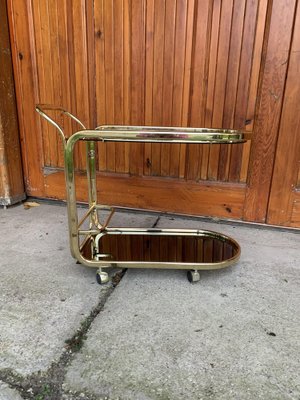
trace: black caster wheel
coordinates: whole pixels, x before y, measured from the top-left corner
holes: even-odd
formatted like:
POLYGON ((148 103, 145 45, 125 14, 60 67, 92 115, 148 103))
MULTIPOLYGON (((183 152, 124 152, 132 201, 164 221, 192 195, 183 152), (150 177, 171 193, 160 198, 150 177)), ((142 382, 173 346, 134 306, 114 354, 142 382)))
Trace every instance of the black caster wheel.
POLYGON ((200 280, 200 276, 199 272, 195 270, 196 271, 188 271, 187 273, 187 277, 189 282, 192 283, 196 282, 200 280))
POLYGON ((102 284, 104 284, 108 282, 109 280, 108 274, 105 272, 101 271, 97 271, 96 276, 97 283, 101 285, 102 284))

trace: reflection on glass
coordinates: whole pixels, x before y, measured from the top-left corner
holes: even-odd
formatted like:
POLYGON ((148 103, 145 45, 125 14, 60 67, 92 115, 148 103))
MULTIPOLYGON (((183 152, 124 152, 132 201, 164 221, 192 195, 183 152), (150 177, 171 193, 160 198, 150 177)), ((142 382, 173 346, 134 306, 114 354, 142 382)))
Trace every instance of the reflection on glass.
POLYGON ((192 236, 133 235, 125 234, 120 235, 106 234, 100 239, 99 246, 99 253, 105 255, 102 259, 108 259, 118 261, 136 261, 194 263, 203 263, 220 262, 229 259, 235 255, 238 250, 231 244, 219 239, 207 237, 207 238, 192 236))

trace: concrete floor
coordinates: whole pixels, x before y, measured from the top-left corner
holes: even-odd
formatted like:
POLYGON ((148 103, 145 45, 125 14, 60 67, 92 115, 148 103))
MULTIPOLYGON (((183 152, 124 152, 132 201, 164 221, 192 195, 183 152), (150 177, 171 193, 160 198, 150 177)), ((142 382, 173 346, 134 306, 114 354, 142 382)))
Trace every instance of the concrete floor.
POLYGON ((186 399, 300 399, 299 359, 300 341, 299 337, 300 317, 299 275, 300 261, 299 233, 217 223, 204 222, 196 219, 150 215, 139 213, 117 213, 113 222, 118 225, 152 227, 155 222, 158 228, 200 228, 220 231, 233 237, 242 245, 242 257, 237 265, 226 270, 201 272, 201 282, 192 285, 188 282, 184 271, 146 270, 129 270, 114 290, 111 284, 103 286, 96 285, 94 271, 76 264, 69 254, 66 214, 66 208, 61 205, 43 204, 25 211, 22 205, 0 211, 0 400, 43 399, 177 400, 186 399))

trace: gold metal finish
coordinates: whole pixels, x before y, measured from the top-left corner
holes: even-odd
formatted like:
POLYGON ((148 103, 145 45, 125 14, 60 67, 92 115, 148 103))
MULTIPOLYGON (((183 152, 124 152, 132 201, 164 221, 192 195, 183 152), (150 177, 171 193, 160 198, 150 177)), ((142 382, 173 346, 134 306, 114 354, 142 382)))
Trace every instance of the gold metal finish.
POLYGON ((242 132, 232 130, 197 128, 136 126, 99 126, 93 130, 86 129, 79 119, 63 108, 50 105, 36 105, 37 112, 57 129, 63 141, 64 147, 65 174, 68 212, 70 247, 73 257, 85 266, 98 268, 97 279, 102 282, 107 281, 107 274, 101 269, 116 265, 127 268, 148 268, 181 269, 191 270, 189 280, 193 282, 199 280, 198 270, 217 269, 228 267, 237 261, 240 256, 240 247, 238 243, 226 235, 210 231, 187 229, 166 229, 112 228, 108 226, 114 212, 114 208, 97 204, 96 173, 96 148, 95 141, 116 142, 187 143, 191 144, 200 143, 223 143, 227 144, 242 143, 246 140, 242 132), (77 212, 74 161, 74 146, 79 141, 86 141, 87 173, 89 205, 89 209, 79 221, 77 212), (81 130, 66 138, 62 128, 44 111, 59 111, 76 122, 80 126, 81 130), (155 240, 165 240, 169 240, 173 249, 176 243, 177 249, 167 261, 163 255, 152 257, 148 254, 155 252, 155 240), (212 255, 210 260, 205 259, 205 250, 201 256, 200 248, 204 249, 205 243, 210 240, 214 242, 222 255, 217 258, 212 255), (131 249, 139 243, 146 243, 148 249, 144 254, 137 257, 124 247, 126 242, 131 249), (113 255, 103 247, 115 236, 118 248, 113 255), (101 224, 99 214, 103 210, 110 210, 109 214, 105 221, 101 224), (191 258, 186 257, 187 248, 193 248, 191 258), (120 255, 123 250, 127 258, 120 255), (88 227, 82 227, 88 221, 88 227), (86 256, 86 251, 91 254, 86 256))

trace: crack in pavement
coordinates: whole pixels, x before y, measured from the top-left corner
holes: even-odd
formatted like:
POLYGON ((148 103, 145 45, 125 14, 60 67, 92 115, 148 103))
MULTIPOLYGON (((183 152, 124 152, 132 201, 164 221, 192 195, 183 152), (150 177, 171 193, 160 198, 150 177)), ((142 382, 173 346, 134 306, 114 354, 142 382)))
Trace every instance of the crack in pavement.
POLYGON ((158 216, 154 223, 153 224, 151 228, 155 228, 158 224, 160 220, 161 216, 158 216))
POLYGON ((60 399, 71 400, 96 400, 95 396, 88 393, 71 393, 68 391, 65 392, 63 386, 64 380, 68 367, 82 347, 87 337, 87 334, 94 320, 101 312, 107 300, 121 280, 125 272, 124 270, 115 274, 109 287, 107 287, 106 291, 97 305, 93 308, 88 317, 84 319, 74 335, 65 341, 66 345, 60 358, 57 362, 53 362, 51 366, 45 371, 41 371, 24 377, 16 373, 11 369, 6 369, 0 370, 0 380, 9 385, 10 388, 17 390, 24 400, 28 399, 41 400, 56 400, 60 399))

